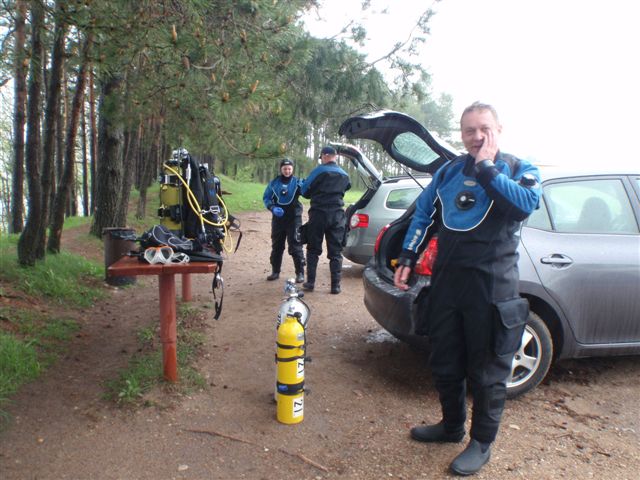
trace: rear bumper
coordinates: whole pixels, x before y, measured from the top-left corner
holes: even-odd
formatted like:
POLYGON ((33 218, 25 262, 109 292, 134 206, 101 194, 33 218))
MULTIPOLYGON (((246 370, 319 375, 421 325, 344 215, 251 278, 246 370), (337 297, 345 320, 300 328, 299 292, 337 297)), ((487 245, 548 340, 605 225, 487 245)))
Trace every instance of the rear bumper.
POLYGON ((415 327, 420 301, 425 296, 430 283, 430 277, 416 276, 415 283, 406 291, 401 291, 388 281, 382 278, 370 263, 365 268, 363 273, 364 293, 364 302, 368 311, 379 324, 393 335, 403 340, 411 341, 411 343, 422 343, 425 337, 415 336, 415 327))
POLYGON ((344 257, 345 257, 352 262, 357 264, 366 265, 372 257, 372 249, 368 250, 361 248, 355 248, 345 247, 342 252, 344 257))

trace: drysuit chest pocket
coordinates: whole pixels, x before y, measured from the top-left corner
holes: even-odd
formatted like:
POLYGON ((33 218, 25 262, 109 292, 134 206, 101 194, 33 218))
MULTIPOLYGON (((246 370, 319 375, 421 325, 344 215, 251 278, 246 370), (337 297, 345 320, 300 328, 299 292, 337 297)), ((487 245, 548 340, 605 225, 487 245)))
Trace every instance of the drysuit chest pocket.
POLYGON ((495 354, 499 356, 513 354, 519 349, 521 342, 529 311, 529 306, 526 299, 518 297, 495 303, 496 309, 495 341, 494 348, 495 354))

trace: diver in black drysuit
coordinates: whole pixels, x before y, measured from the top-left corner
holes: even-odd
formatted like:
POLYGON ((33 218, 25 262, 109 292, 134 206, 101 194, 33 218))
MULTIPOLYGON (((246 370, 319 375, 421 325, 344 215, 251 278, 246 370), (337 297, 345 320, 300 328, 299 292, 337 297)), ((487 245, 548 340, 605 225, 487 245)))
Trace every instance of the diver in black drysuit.
POLYGON ((327 146, 322 149, 321 154, 322 164, 315 168, 304 182, 302 188, 302 196, 310 199, 309 221, 306 226, 307 250, 307 281, 302 285, 306 291, 313 291, 315 286, 316 273, 319 257, 322 253, 322 240, 326 237, 327 255, 329 262, 331 281, 331 294, 339 294, 341 290, 342 251, 346 225, 346 216, 344 210, 344 194, 351 186, 348 175, 335 161, 337 153, 333 147, 327 146))
POLYGON ((299 200, 302 181, 293 175, 294 162, 289 159, 283 159, 280 163, 280 174, 269 183, 263 195, 263 202, 266 208, 272 212, 271 234, 272 246, 270 260, 272 271, 266 280, 275 280, 279 278, 285 246, 285 240, 288 244, 288 252, 293 259, 296 275, 295 279, 296 283, 302 283, 304 279, 304 272, 305 260, 300 235, 300 228, 302 224, 302 215, 303 207, 299 200))
POLYGON ((464 474, 475 473, 488 459, 488 453, 474 456, 477 452, 490 452, 489 446, 495 440, 506 398, 506 381, 510 373, 513 356, 519 346, 528 313, 527 301, 519 297, 517 261, 520 223, 537 207, 540 195, 539 173, 534 165, 498 151, 494 162, 486 160, 475 165, 475 159, 468 154, 458 157, 440 169, 417 201, 415 214, 405 238, 398 265, 413 267, 420 250, 437 227, 438 247, 426 308, 416 331, 428 335, 431 348, 430 365, 442 407, 442 420, 440 424, 414 427, 411 433, 414 439, 427 442, 436 441, 455 442, 463 439, 466 414, 466 388, 468 380, 473 397, 470 452, 452 464, 454 472, 464 474), (458 465, 472 465, 469 471, 461 470, 458 465), (474 440, 482 449, 472 450, 474 440))

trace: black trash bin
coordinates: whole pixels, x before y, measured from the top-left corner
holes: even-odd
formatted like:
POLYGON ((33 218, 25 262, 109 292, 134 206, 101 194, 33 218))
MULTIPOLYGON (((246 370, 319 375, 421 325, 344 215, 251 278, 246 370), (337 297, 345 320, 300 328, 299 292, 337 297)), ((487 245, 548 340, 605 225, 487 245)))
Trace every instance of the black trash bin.
POLYGON ((102 235, 104 246, 105 274, 105 280, 109 285, 120 286, 132 284, 136 282, 136 276, 107 276, 107 268, 125 255, 132 251, 136 250, 135 237, 135 232, 132 228, 118 227, 103 228, 102 235))

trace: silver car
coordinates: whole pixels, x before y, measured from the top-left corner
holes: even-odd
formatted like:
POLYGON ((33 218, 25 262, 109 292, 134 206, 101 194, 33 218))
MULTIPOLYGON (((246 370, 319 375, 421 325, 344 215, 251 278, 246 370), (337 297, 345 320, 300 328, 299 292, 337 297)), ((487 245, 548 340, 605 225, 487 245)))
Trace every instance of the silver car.
MULTIPOLYGON (((407 174, 402 176, 383 177, 382 173, 378 170, 362 151, 355 146, 346 144, 332 143, 339 155, 347 158, 356 169, 367 188, 362 197, 346 209, 347 226, 344 244, 343 255, 352 262, 365 265, 372 258, 377 237, 381 229, 399 217, 409 208, 420 193, 431 181, 431 175, 421 173, 413 174, 406 170, 407 174)), ((448 149, 457 154, 453 148, 447 145, 448 149)), ((446 145, 446 143, 436 137, 437 141, 446 145)))
POLYGON ((367 202, 358 202, 347 208, 347 233, 345 246, 343 252, 344 256, 355 263, 365 264, 373 257, 375 242, 378 234, 383 227, 395 220, 405 212, 411 205, 427 184, 431 181, 431 177, 420 176, 422 177, 391 177, 383 180, 372 195, 362 197, 367 198, 367 202))
MULTIPOLYGON (((531 311, 519 350, 515 356, 507 394, 512 397, 530 390, 543 380, 553 360, 594 356, 640 354, 640 173, 614 171, 580 171, 541 167, 543 195, 541 205, 523 224, 519 249, 520 294, 529 301, 531 311)), ((404 293, 393 285, 394 266, 415 207, 413 204, 400 218, 386 227, 379 237, 374 258, 365 268, 363 275, 366 308, 385 329, 399 338, 420 345, 426 345, 426 339, 415 334, 416 319, 429 295, 431 263, 437 254, 437 239, 431 241, 423 253, 410 280, 410 289, 404 293)), ((447 153, 433 144, 426 131, 412 118, 396 112, 378 112, 365 116, 354 117, 343 122, 339 132, 349 138, 365 138, 378 142, 397 161, 409 164, 416 170, 431 173, 443 163, 447 153)))

